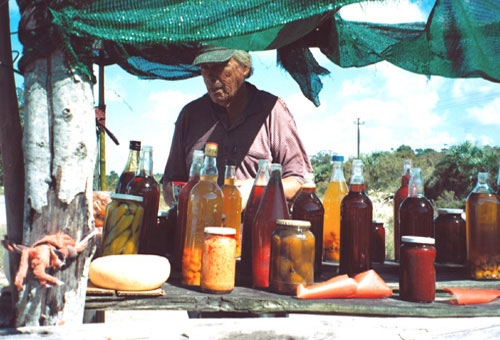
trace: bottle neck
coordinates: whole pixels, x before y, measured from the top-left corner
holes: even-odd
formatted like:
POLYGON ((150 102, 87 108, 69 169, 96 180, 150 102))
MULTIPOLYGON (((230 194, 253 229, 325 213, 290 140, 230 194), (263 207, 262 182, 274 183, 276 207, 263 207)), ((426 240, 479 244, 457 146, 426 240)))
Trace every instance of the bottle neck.
POLYGON ((333 167, 332 172, 331 181, 342 182, 340 181, 345 181, 345 179, 343 171, 343 163, 338 161, 334 161, 333 163, 333 167))
POLYGON ((144 150, 141 158, 138 173, 140 176, 147 177, 153 176, 153 166, 152 151, 150 150, 144 150))
POLYGON ((217 181, 218 173, 217 165, 216 161, 216 157, 207 155, 204 160, 203 167, 202 165, 200 176, 204 179, 208 179, 217 181))
POLYGON ((138 169, 140 161, 140 151, 138 150, 130 149, 128 158, 123 172, 134 172, 138 169))
POLYGON ((225 175, 224 184, 233 186, 235 185, 236 173, 236 166, 234 165, 227 165, 225 171, 225 175))
POLYGON ((264 163, 266 164, 263 164, 259 167, 258 172, 256 178, 254 182, 254 185, 262 186, 266 186, 268 183, 270 177, 269 168, 269 163, 264 163))

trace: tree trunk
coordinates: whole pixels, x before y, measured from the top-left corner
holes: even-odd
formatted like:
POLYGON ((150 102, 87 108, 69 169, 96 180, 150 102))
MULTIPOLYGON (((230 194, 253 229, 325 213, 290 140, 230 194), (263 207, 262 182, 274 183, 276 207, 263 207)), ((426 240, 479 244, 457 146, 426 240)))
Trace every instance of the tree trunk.
MULTIPOLYGON (((75 75, 67 68, 62 51, 56 51, 44 59, 38 59, 25 68, 25 120, 23 145, 24 149, 25 177, 24 233, 23 243, 29 245, 47 235, 62 231, 79 241, 94 229, 91 211, 93 174, 96 152, 95 119, 92 94, 92 83, 75 75)), ((17 306, 16 326, 27 326, 69 324, 82 324, 83 318, 88 269, 94 249, 92 241, 86 249, 65 269, 54 274, 65 284, 46 288, 41 286, 32 275, 28 275, 24 289, 20 294, 17 306)))
MULTIPOLYGON (((0 104, 0 144, 2 161, 7 223, 7 237, 17 243, 22 243, 23 221, 24 183, 24 169, 22 143, 22 130, 19 116, 12 60, 10 30, 9 7, 7 2, 0 6, 0 104)), ((14 277, 20 258, 19 254, 9 254, 9 270, 8 276, 14 277)), ((3 309, 0 313, 0 327, 11 324, 15 312, 3 309)), ((17 303, 17 294, 11 294, 12 298, 11 307, 17 303)))

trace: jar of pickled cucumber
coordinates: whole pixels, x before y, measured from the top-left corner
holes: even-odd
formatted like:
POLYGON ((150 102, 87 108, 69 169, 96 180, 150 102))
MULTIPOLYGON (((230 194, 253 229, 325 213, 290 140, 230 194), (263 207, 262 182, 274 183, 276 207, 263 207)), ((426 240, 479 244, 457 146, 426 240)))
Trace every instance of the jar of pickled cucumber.
POLYGON ((139 249, 139 239, 144 212, 144 208, 142 207, 143 197, 134 195, 122 194, 111 194, 112 201, 108 204, 106 211, 106 216, 103 229, 102 244, 102 256, 110 255, 129 254, 137 254, 139 249))
POLYGON ((315 238, 313 234, 310 230, 311 223, 309 221, 285 219, 278 219, 276 222, 276 227, 272 234, 271 243, 271 250, 270 271, 269 278, 270 290, 280 294, 295 295, 297 286, 301 283, 305 285, 314 283, 315 238))

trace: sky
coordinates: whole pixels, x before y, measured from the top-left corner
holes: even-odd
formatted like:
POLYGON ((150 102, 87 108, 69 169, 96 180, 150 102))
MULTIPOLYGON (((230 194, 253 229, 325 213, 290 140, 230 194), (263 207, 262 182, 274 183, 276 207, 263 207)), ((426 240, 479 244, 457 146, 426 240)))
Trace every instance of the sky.
MULTIPOLYGON (((406 71, 386 62, 382 62, 361 68, 340 68, 313 48, 313 53, 320 65, 328 69, 331 75, 321 77, 324 86, 319 95, 321 105, 317 108, 301 93, 297 84, 286 71, 276 66, 276 51, 251 52, 254 72, 249 81, 261 89, 283 98, 294 117, 300 134, 309 155, 326 152, 352 157, 357 156, 357 123, 359 118, 360 154, 368 154, 373 152, 395 150, 402 145, 410 146, 413 150, 430 148, 437 151, 468 141, 480 146, 500 146, 500 85, 483 79, 450 79, 436 76, 428 77, 406 71)), ((105 71, 105 97, 107 117, 106 124, 121 143, 116 146, 111 139, 106 138, 106 172, 121 172, 126 162, 129 140, 141 140, 142 145, 153 145, 154 173, 162 173, 168 156, 176 118, 184 105, 206 93, 202 78, 198 77, 180 81, 144 80, 129 74, 117 66, 106 66, 105 71)), ((379 3, 347 6, 340 12, 344 19, 387 23, 425 21, 433 4, 432 0, 413 1, 407 0, 394 0, 389 4, 379 3)), ((11 32, 17 31, 19 13, 15 0, 9 0, 11 32)), ((14 33, 12 37, 13 50, 23 51, 14 33)), ((23 76, 16 75, 16 86, 23 87, 23 76)), ((96 88, 96 106, 98 101, 96 88)))

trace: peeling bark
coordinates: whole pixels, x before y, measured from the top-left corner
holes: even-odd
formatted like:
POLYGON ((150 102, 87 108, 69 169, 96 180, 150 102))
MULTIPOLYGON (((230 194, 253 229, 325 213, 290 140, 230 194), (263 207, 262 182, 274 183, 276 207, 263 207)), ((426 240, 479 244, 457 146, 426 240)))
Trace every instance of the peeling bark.
MULTIPOLYGON (((60 51, 56 51, 47 58, 37 60, 27 67, 25 74, 25 130, 23 143, 25 166, 25 199, 23 243, 29 245, 48 234, 63 231, 78 242, 94 229, 91 211, 93 175, 96 151, 95 123, 91 83, 74 75, 65 65, 64 56, 60 51)), ((16 326, 28 326, 68 324, 82 324, 83 317, 88 269, 94 248, 91 243, 67 269, 55 274, 65 284, 57 287, 43 288, 30 274, 27 278, 24 289, 20 294, 17 306, 16 326)))

